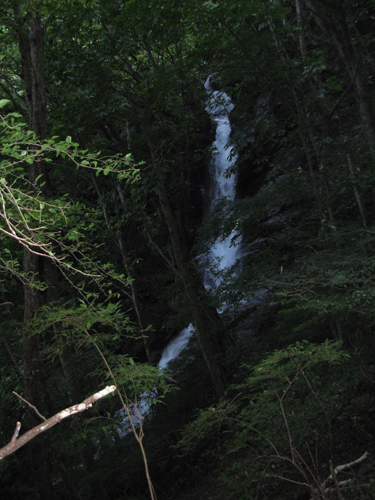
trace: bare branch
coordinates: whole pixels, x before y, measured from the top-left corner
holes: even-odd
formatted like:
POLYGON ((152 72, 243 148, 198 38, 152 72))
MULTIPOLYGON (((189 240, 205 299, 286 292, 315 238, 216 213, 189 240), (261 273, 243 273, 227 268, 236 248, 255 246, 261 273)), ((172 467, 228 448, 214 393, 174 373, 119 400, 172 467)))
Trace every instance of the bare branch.
POLYGON ((338 473, 349 468, 353 466, 361 463, 369 457, 369 453, 365 452, 362 456, 355 460, 351 462, 337 466, 334 470, 331 463, 331 473, 325 481, 321 484, 321 490, 325 493, 333 491, 337 491, 338 487, 345 486, 353 480, 351 479, 338 482, 336 477, 338 473), (330 481, 334 481, 334 487, 326 487, 326 484, 330 481))
MULTIPOLYGON (((347 469, 353 466, 362 462, 368 458, 369 457, 369 453, 367 452, 365 452, 361 457, 353 461, 352 462, 337 466, 334 470, 334 472, 337 476, 337 473, 347 469)), ((332 475, 330 475, 328 479, 332 479, 332 475)))
POLYGON ((37 408, 25 399, 19 395, 19 394, 14 391, 13 390, 13 394, 14 394, 20 399, 24 402, 31 408, 35 411, 40 418, 45 421, 47 420, 38 410, 37 408))
POLYGON ((33 428, 18 438, 18 435, 21 425, 18 421, 16 429, 11 440, 7 445, 0 449, 0 460, 12 453, 23 446, 38 435, 62 421, 62 420, 75 414, 86 410, 92 407, 93 403, 114 392, 116 389, 116 385, 111 385, 87 398, 82 403, 74 405, 61 411, 41 424, 33 428))
POLYGON ((3 337, 2 340, 6 351, 12 363, 17 374, 21 380, 23 379, 23 375, 21 370, 16 361, 6 341, 3 337))

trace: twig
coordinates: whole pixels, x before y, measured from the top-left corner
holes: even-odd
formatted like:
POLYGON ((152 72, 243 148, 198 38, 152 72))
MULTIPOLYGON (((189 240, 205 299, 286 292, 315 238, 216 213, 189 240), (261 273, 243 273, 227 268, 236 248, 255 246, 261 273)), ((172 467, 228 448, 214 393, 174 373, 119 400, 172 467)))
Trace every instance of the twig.
POLYGON ((16 428, 13 435, 11 440, 10 443, 14 443, 17 440, 21 426, 21 424, 22 423, 18 422, 17 421, 16 428))
POLYGON ((42 415, 41 414, 36 407, 29 402, 14 391, 13 390, 13 394, 14 394, 20 399, 28 405, 29 407, 33 409, 42 420, 46 421, 47 419, 42 415))
POLYGON ((61 8, 61 5, 58 5, 51 13, 48 17, 43 26, 44 31, 48 25, 50 19, 56 12, 58 10, 61 8))
MULTIPOLYGON (((366 452, 359 458, 349 463, 337 466, 334 470, 335 475, 336 474, 353 466, 362 462, 368 458, 370 453, 366 452)), ((330 475, 328 479, 332 479, 332 475, 331 477, 330 475)))
MULTIPOLYGON (((157 500, 156 494, 149 472, 148 462, 143 443, 144 432, 142 422, 142 417, 138 409, 137 400, 133 403, 136 411, 136 415, 138 420, 139 426, 138 433, 129 410, 129 405, 125 403, 124 399, 119 390, 118 395, 121 402, 130 422, 131 428, 134 436, 139 446, 141 451, 145 469, 145 472, 149 489, 150 495, 151 500, 157 500)), ((93 342, 94 345, 102 359, 110 374, 111 378, 115 381, 115 377, 113 372, 110 367, 106 358, 96 342, 93 342)), ((84 331, 89 339, 90 336, 87 330, 84 331)))
POLYGON ((291 483, 300 485, 308 487, 310 487, 310 485, 306 482, 302 482, 290 479, 282 476, 269 474, 271 475, 268 476, 273 477, 274 477, 278 479, 286 481, 291 483))
MULTIPOLYGON (((352 462, 337 466, 333 471, 336 476, 339 472, 340 472, 349 468, 364 461, 365 460, 369 457, 369 453, 365 452, 361 457, 356 460, 352 461, 352 462)), ((322 488, 324 488, 327 482, 331 480, 333 480, 332 473, 331 473, 329 477, 322 483, 322 488)))
POLYGON ((23 377, 23 374, 14 357, 5 339, 3 337, 2 341, 4 345, 6 351, 12 363, 17 374, 22 381, 23 377))
POLYGON ((176 268, 173 264, 173 263, 165 254, 161 249, 157 243, 153 240, 152 239, 147 230, 146 229, 146 233, 150 242, 152 246, 154 246, 163 259, 165 260, 172 271, 176 272, 176 268))

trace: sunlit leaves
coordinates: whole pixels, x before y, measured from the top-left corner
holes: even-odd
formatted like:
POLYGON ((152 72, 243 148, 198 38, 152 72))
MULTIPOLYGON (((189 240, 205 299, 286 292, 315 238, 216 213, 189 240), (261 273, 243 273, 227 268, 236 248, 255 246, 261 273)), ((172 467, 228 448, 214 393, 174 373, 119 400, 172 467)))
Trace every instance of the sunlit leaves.
MULTIPOLYGON (((93 170, 98 176, 102 172, 106 175, 116 175, 119 180, 130 179, 134 183, 140 174, 134 168, 130 156, 125 157, 118 155, 104 159, 97 153, 80 150, 77 143, 73 142, 69 135, 65 141, 59 141, 57 137, 53 137, 43 142, 38 141, 14 113, 0 118, 0 144, 1 148, 0 171, 0 192, 2 208, 0 219, 0 233, 39 254, 52 259, 64 269, 99 278, 101 274, 99 270, 100 264, 95 263, 90 256, 90 245, 88 238, 94 228, 95 215, 88 216, 90 209, 83 204, 70 201, 67 194, 57 198, 42 196, 41 187, 44 182, 42 176, 38 176, 32 190, 27 178, 27 166, 35 162, 60 163, 78 169, 93 170)), ((106 275, 113 271, 109 268, 105 270, 106 275)), ((91 242, 91 247, 95 249, 95 244, 91 242)))

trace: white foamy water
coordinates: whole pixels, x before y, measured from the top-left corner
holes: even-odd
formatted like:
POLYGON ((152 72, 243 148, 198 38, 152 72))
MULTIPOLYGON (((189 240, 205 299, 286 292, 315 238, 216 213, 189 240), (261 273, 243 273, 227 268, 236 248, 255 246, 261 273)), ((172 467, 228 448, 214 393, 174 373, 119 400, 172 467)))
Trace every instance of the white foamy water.
MULTIPOLYGON (((182 351, 187 345, 194 330, 191 323, 187 328, 183 329, 167 346, 163 351, 161 358, 158 364, 158 368, 163 369, 167 368, 168 364, 179 356, 182 351)), ((121 427, 117 429, 118 434, 123 437, 131 431, 130 423, 126 412, 123 408, 117 412, 117 419, 122 423, 121 427)), ((149 401, 150 397, 150 393, 144 392, 138 399, 137 405, 138 411, 142 418, 146 416, 150 412, 151 406, 149 401)), ((139 419, 136 410, 133 404, 129 405, 129 409, 134 425, 138 427, 139 419)))
POLYGON ((191 323, 187 328, 183 329, 167 346, 164 350, 161 358, 158 364, 158 368, 166 368, 170 361, 174 360, 182 351, 186 347, 193 332, 193 326, 191 323))
MULTIPOLYGON (((204 85, 208 95, 206 108, 216 125, 216 134, 213 146, 215 151, 211 161, 211 183, 209 205, 211 210, 216 201, 223 197, 234 200, 236 189, 236 175, 225 176, 227 169, 233 166, 237 158, 232 152, 233 148, 228 145, 231 132, 231 128, 228 116, 234 107, 229 97, 224 92, 212 90, 209 77, 204 85)), ((232 238, 237 234, 234 232, 222 241, 216 240, 209 251, 206 265, 216 262, 220 271, 226 269, 234 265, 239 255, 240 238, 237 238, 237 245, 231 245, 232 238)), ((179 335, 173 339, 164 350, 158 366, 165 369, 169 362, 176 358, 187 345, 194 329, 192 324, 181 331, 179 335)), ((206 288, 212 288, 212 282, 216 287, 221 282, 212 278, 209 273, 205 273, 204 284, 206 288)))
MULTIPOLYGON (((224 197, 234 201, 236 184, 236 175, 232 174, 228 178, 225 174, 226 170, 234 165, 237 156, 232 155, 232 147, 227 147, 231 132, 231 128, 228 116, 234 107, 229 97, 223 92, 213 90, 208 78, 205 83, 205 89, 209 95, 206 108, 216 125, 216 137, 213 145, 215 150, 211 163, 211 180, 212 184, 209 196, 209 206, 211 210, 217 200, 224 197)), ((212 246, 205 262, 207 266, 216 261, 219 270, 223 270, 233 266, 239 256, 240 238, 237 238, 237 244, 231 246, 231 240, 235 235, 234 231, 229 237, 222 241, 217 240, 212 246)), ((159 369, 165 369, 171 361, 177 358, 187 345, 194 331, 194 327, 191 323, 187 328, 183 329, 164 349, 158 365, 159 369)), ((138 410, 141 416, 145 417, 150 411, 150 405, 147 401, 151 395, 143 393, 138 400, 138 410)), ((118 412, 117 417, 125 426, 118 429, 119 436, 123 436, 130 432, 129 422, 124 409, 118 412)), ((212 277, 209 272, 206 272, 204 282, 206 288, 218 287, 220 280, 212 277)), ((131 410, 135 426, 139 423, 134 406, 131 410)))
POLYGON ((205 88, 209 96, 206 107, 208 113, 216 124, 216 137, 213 145, 216 151, 211 162, 212 168, 211 174, 213 186, 210 197, 210 206, 212 207, 217 199, 224 197, 233 200, 235 196, 236 178, 235 173, 228 177, 225 176, 225 171, 235 163, 237 157, 230 158, 233 147, 227 147, 231 132, 231 128, 228 116, 234 107, 229 98, 226 94, 220 91, 214 91, 211 86, 208 78, 205 83, 205 88))
MULTIPOLYGON (((228 144, 231 132, 231 126, 228 116, 234 106, 229 97, 223 92, 213 90, 210 84, 210 77, 205 81, 205 88, 209 96, 206 107, 206 109, 216 124, 216 134, 215 141, 213 145, 216 151, 214 152, 211 163, 211 176, 213 185, 210 194, 209 206, 211 210, 218 199, 225 197, 231 201, 235 198, 237 176, 233 172, 230 176, 226 175, 227 170, 235 164, 237 156, 233 154, 233 148, 228 144)), ((236 244, 232 245, 232 240, 236 233, 232 232, 233 233, 223 240, 218 239, 210 248, 207 261, 209 265, 215 262, 219 270, 227 269, 234 265, 239 256, 240 242, 240 238, 237 238, 236 244)), ((216 287, 220 284, 220 280, 214 278, 206 271, 205 276, 204 285, 208 288, 216 287)))

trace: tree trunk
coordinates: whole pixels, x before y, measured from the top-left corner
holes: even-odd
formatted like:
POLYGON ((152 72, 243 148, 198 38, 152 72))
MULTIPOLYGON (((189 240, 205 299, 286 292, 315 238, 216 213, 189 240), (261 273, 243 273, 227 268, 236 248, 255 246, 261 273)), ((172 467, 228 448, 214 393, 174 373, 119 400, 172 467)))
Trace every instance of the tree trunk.
POLYGON ((361 217, 363 226, 367 228, 367 221, 366 210, 364 202, 362 197, 360 188, 356 179, 356 173, 352 161, 350 154, 347 153, 347 159, 351 177, 353 185, 354 193, 361 217))
MULTIPOLYGON (((223 397, 225 390, 225 375, 223 366, 219 359, 231 341, 225 333, 224 327, 221 319, 215 308, 204 302, 206 293, 202 281, 192 266, 188 262, 188 252, 175 215, 171 207, 168 197, 164 177, 159 182, 157 191, 162 213, 169 233, 173 256, 177 272, 183 284, 187 300, 189 304, 193 318, 193 322, 197 332, 198 341, 210 375, 216 392, 219 397, 223 397)), ((148 98, 145 104, 143 122, 144 133, 150 150, 152 163, 156 166, 158 162, 155 154, 156 148, 156 142, 151 131, 151 125, 154 119, 151 111, 152 99, 148 98)))
MULTIPOLYGON (((25 35, 21 26, 19 32, 19 42, 27 100, 29 111, 30 127, 37 135, 39 139, 44 139, 46 135, 46 100, 45 96, 44 47, 44 30, 40 17, 30 17, 29 22, 29 36, 25 35)), ((24 382, 25 398, 42 412, 41 364, 39 350, 39 339, 37 335, 31 335, 25 330, 23 340, 24 382)), ((44 437, 40 436, 29 444, 32 476, 34 480, 35 488, 41 499, 52 499, 56 498, 49 470, 49 462, 44 437)), ((27 324, 35 315, 42 302, 41 294, 36 283, 40 278, 43 264, 40 257, 25 248, 24 252, 23 269, 29 279, 24 286, 24 323, 27 324)), ((43 183, 46 179, 44 166, 43 162, 37 160, 30 167, 28 178, 30 190, 35 192, 44 190, 43 183), (37 182, 37 176, 41 176, 37 182)), ((27 426, 31 428, 40 424, 40 420, 32 410, 28 409, 27 414, 27 426)))
POLYGON ((217 394, 221 398, 225 393, 224 377, 224 371, 219 361, 218 356, 223 352, 220 340, 223 335, 223 327, 216 310, 214 314, 208 307, 204 305, 200 296, 200 291, 194 282, 196 280, 189 270, 188 266, 180 240, 178 228, 167 197, 164 181, 160 181, 159 198, 162 210, 169 232, 175 260, 179 275, 183 283, 186 295, 193 315, 199 343, 201 349, 217 394))

